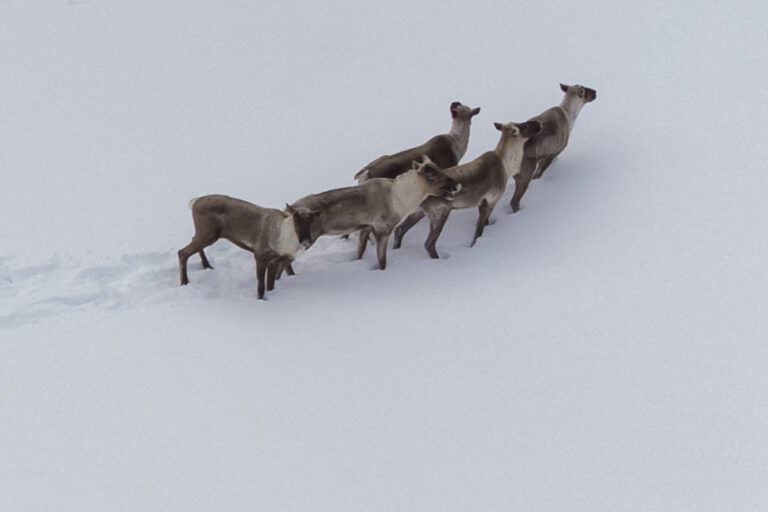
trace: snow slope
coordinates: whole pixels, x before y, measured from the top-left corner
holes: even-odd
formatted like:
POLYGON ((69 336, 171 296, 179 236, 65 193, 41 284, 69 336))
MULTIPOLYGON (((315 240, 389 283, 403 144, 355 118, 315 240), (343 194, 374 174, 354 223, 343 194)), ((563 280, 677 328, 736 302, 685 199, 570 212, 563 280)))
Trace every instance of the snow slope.
POLYGON ((768 367, 765 254, 766 76, 763 64, 768 8, 748 3, 541 2, 527 5, 447 2, 306 5, 227 2, 6 2, 0 20, 0 167, 6 182, 0 190, 0 510, 462 510, 724 510, 753 511, 768 507, 768 367), (509 190, 477 246, 469 248, 476 213, 454 211, 437 245, 443 259, 432 262, 423 250, 424 222, 410 232, 384 272, 374 271, 375 251, 353 262, 355 242, 324 238, 296 262, 297 276, 282 279, 266 301, 256 301, 253 259, 222 241, 210 250, 213 272, 190 260, 190 287, 178 287, 176 252, 193 235, 187 200, 205 193, 226 193, 274 208, 311 192, 352 184, 351 176, 368 161, 448 130, 450 101, 483 107, 472 128, 467 160, 496 145, 495 121, 522 121, 561 101, 558 81, 597 88, 598 100, 584 107, 568 148, 525 196, 521 213, 508 215, 509 190))

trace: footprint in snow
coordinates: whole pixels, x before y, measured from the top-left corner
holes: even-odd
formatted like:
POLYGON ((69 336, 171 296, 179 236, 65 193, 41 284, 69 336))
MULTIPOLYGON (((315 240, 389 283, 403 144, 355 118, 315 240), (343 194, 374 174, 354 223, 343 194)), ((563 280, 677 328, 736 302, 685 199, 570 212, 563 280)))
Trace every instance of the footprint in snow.
POLYGON ((17 326, 35 322, 84 307, 104 307, 110 309, 127 309, 144 302, 161 302, 168 299, 176 273, 176 259, 175 251, 126 255, 113 264, 89 266, 74 260, 64 261, 56 255, 44 264, 14 267, 13 260, 6 258, 0 259, 0 328, 17 326))

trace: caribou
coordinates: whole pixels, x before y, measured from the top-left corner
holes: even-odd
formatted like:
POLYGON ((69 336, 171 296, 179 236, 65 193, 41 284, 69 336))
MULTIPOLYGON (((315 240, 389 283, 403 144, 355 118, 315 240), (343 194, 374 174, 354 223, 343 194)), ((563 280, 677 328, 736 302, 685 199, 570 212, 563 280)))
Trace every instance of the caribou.
MULTIPOLYGON (((381 178, 372 178, 356 186, 344 187, 306 196, 294 202, 291 206, 298 209, 307 209, 315 214, 315 220, 310 227, 310 244, 323 235, 343 235, 363 229, 372 231, 377 247, 378 269, 386 269, 386 258, 387 242, 392 231, 405 217, 416 209, 427 197, 438 196, 449 200, 462 188, 458 183, 444 174, 428 157, 424 157, 422 162, 413 161, 411 169, 393 179, 381 178)), ((369 238, 360 236, 356 258, 362 258, 369 238)))
POLYGON ((427 198, 414 213, 410 215, 396 228, 394 238, 394 249, 400 248, 404 234, 426 215, 430 218, 430 231, 424 245, 431 258, 439 258, 435 246, 451 210, 478 207, 479 214, 471 246, 475 245, 477 239, 481 236, 494 208, 506 189, 508 179, 519 172, 525 143, 541 131, 541 125, 536 120, 523 123, 494 123, 495 128, 502 133, 496 148, 467 163, 443 170, 445 174, 460 184, 462 189, 450 201, 437 197, 427 198))
POLYGON ((579 85, 570 85, 560 84, 561 89, 565 95, 560 105, 553 107, 528 120, 541 123, 541 132, 526 143, 519 173, 514 176, 515 190, 510 203, 513 212, 519 211, 521 198, 525 193, 532 179, 540 178, 554 160, 566 147, 576 119, 584 105, 596 99, 596 90, 579 85))
POLYGON ((242 200, 223 195, 208 195, 190 201, 195 232, 192 241, 178 252, 181 285, 187 285, 189 281, 187 273, 187 262, 190 256, 197 252, 200 256, 203 268, 212 269, 203 249, 224 238, 237 246, 254 254, 258 284, 258 299, 264 299, 265 289, 272 290, 279 267, 292 260, 301 249, 309 246, 311 229, 316 215, 308 209, 286 205, 285 211, 269 208, 264 208, 242 200))
POLYGON ((411 162, 421 159, 424 154, 436 165, 441 169, 457 165, 467 150, 470 131, 471 119, 480 112, 480 107, 472 108, 454 101, 450 106, 452 121, 451 127, 448 133, 435 136, 423 144, 391 155, 384 155, 369 163, 355 174, 354 178, 360 183, 375 178, 393 178, 411 169, 411 162))

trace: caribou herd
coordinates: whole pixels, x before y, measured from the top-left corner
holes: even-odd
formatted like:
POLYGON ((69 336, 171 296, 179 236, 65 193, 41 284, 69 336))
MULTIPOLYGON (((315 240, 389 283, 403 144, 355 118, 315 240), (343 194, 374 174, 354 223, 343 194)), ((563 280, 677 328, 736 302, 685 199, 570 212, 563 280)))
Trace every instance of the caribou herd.
POLYGON ((481 110, 455 102, 450 105, 452 123, 448 133, 435 136, 423 144, 391 155, 384 155, 366 165, 354 176, 359 185, 334 189, 302 197, 282 210, 261 207, 245 201, 222 195, 207 195, 190 201, 195 232, 192 241, 178 252, 181 285, 188 285, 187 260, 195 253, 199 253, 203 268, 212 268, 203 250, 222 237, 254 254, 258 283, 258 298, 264 298, 265 290, 272 290, 283 272, 293 275, 291 263, 300 250, 308 248, 322 235, 347 235, 359 231, 357 257, 362 258, 371 234, 375 242, 379 269, 385 270, 388 239, 394 230, 394 249, 400 248, 405 233, 426 215, 430 220, 430 230, 424 245, 431 258, 439 258, 435 245, 452 209, 477 207, 479 214, 471 245, 481 236, 497 203, 505 192, 509 178, 514 180, 515 186, 510 205, 513 212, 520 210, 520 201, 532 179, 538 179, 565 148, 577 117, 585 104, 596 99, 596 90, 582 86, 559 84, 565 95, 561 103, 524 122, 493 123, 501 135, 497 146, 469 162, 459 165, 468 145, 471 121, 481 110))

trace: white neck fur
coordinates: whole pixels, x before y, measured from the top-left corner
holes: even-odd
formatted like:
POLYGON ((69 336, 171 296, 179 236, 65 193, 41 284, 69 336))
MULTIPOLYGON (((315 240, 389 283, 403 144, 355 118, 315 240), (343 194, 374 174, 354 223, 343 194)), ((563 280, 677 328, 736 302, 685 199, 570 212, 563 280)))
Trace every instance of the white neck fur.
POLYGON ((454 118, 448 134, 451 140, 451 145, 458 162, 463 157, 467 150, 470 133, 471 118, 461 118, 458 117, 454 118))
POLYGON ((398 176, 394 181, 392 185, 391 196, 391 202, 393 211, 402 218, 413 212, 427 196, 427 188, 423 178, 419 177, 414 169, 398 176))
POLYGON ((505 171, 508 178, 512 177, 520 172, 521 164, 524 153, 524 144, 529 138, 520 136, 514 137, 508 134, 504 133, 501 138, 495 150, 501 160, 505 171))
POLYGON ((295 229, 293 216, 288 214, 279 224, 279 229, 278 238, 276 246, 276 251, 281 255, 290 256, 292 257, 298 252, 300 248, 299 240, 295 229))
POLYGON ((566 95, 560 105, 568 118, 569 124, 569 134, 572 131, 575 121, 584 105, 585 105, 585 100, 576 96, 570 96, 566 95))

